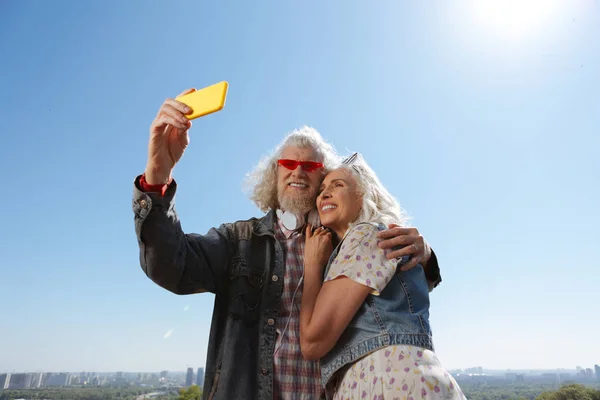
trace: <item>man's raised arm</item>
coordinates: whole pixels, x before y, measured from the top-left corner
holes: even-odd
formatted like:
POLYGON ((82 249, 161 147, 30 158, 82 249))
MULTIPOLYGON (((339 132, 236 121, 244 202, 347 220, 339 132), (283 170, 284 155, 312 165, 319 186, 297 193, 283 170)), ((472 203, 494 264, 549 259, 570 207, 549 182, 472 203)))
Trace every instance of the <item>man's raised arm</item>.
POLYGON ((176 183, 173 179, 163 193, 149 191, 143 175, 136 178, 134 185, 133 206, 136 233, 139 246, 140 263, 143 270, 150 279, 160 286, 176 294, 187 294, 218 291, 225 275, 231 249, 228 231, 224 225, 217 229, 211 228, 206 235, 184 234, 175 207, 174 197, 176 190, 176 183))
MULTIPOLYGON (((176 182, 172 178, 173 169, 182 156, 189 143, 188 132, 192 124, 186 117, 192 110, 183 103, 168 97, 161 106, 150 127, 147 165, 144 173, 135 179, 133 193, 133 209, 135 217, 135 226, 140 252, 140 263, 147 276, 160 286, 176 294, 186 294, 218 291, 227 267, 231 248, 228 231, 224 225, 217 229, 211 229, 206 235, 184 234, 175 207, 176 182)), ((190 93, 195 89, 188 89, 178 96, 190 93)))

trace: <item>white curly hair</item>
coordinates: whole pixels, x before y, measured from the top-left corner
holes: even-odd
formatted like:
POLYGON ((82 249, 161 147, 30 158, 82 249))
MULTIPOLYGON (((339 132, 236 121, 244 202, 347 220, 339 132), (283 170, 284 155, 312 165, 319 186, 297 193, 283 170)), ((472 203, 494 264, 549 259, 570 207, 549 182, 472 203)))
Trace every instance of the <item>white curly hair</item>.
POLYGON ((277 161, 281 156, 284 149, 291 146, 301 148, 312 148, 317 155, 317 161, 324 163, 323 175, 340 165, 341 158, 337 153, 332 145, 325 141, 319 132, 313 128, 308 126, 304 126, 289 133, 284 139, 270 154, 263 157, 251 172, 246 174, 245 185, 246 190, 249 194, 250 199, 264 212, 276 209, 280 207, 277 192, 277 172, 278 166, 277 161))
POLYGON ((345 159, 339 167, 348 170, 355 179, 357 184, 357 189, 362 197, 362 207, 357 219, 349 225, 349 229, 362 222, 379 223, 386 225, 386 228, 390 224, 396 224, 402 227, 408 227, 410 218, 395 197, 391 195, 385 187, 380 181, 374 170, 370 167, 359 153, 354 153, 353 155, 345 159))

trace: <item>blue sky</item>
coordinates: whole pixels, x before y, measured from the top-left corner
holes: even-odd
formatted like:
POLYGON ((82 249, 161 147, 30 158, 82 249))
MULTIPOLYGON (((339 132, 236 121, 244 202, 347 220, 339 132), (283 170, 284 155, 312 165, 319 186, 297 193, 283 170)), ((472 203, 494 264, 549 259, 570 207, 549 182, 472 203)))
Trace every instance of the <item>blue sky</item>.
POLYGON ((225 109, 194 122, 190 147, 174 172, 179 185, 177 206, 185 231, 204 233, 212 226, 261 214, 241 191, 244 175, 291 130, 305 124, 315 127, 342 153, 360 151, 404 207, 439 256, 444 281, 432 294, 431 320, 438 356, 448 369, 476 366, 491 368, 572 368, 600 363, 600 322, 597 315, 599 197, 600 95, 600 5, 593 1, 531 1, 526 7, 514 1, 492 1, 487 8, 467 0, 434 3, 379 1, 375 7, 360 1, 228 3, 188 1, 105 1, 4 1, 0 6, 0 115, 4 125, 0 137, 0 176, 5 193, 0 198, 0 301, 2 305, 0 371, 153 371, 204 366, 213 295, 175 296, 152 283, 140 269, 131 207, 132 181, 145 167, 149 125, 163 100, 189 87, 200 88, 225 79, 231 84, 225 109))

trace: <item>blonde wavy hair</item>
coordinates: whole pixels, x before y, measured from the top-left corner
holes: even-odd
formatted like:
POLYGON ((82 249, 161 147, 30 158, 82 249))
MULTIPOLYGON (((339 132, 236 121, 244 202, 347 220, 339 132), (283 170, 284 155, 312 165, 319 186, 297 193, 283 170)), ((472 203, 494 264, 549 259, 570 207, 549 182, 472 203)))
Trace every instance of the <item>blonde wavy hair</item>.
POLYGON ((282 142, 268 155, 264 156, 254 168, 254 169, 247 174, 244 184, 246 192, 249 192, 250 199, 264 212, 277 209, 279 205, 277 193, 277 170, 278 166, 277 161, 281 156, 284 149, 291 146, 301 148, 312 148, 317 154, 317 161, 324 163, 323 175, 340 165, 341 158, 337 153, 332 145, 325 141, 319 132, 313 128, 308 126, 304 126, 294 130, 286 136, 282 142))
POLYGON ((362 207, 358 217, 355 221, 350 224, 349 229, 357 224, 365 222, 374 223, 380 223, 385 225, 394 224, 404 227, 408 227, 410 218, 395 197, 391 195, 385 187, 380 181, 374 170, 370 167, 359 153, 355 153, 341 162, 340 167, 349 171, 355 179, 357 184, 357 189, 362 197, 362 207))

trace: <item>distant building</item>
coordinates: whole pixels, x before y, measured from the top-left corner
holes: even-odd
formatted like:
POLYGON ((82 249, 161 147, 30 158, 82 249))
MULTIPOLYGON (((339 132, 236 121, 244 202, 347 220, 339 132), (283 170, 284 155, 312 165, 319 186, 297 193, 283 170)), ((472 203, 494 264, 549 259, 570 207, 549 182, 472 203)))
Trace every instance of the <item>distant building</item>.
POLYGON ((33 372, 32 377, 30 388, 40 388, 42 384, 43 380, 43 373, 34 373, 33 372))
POLYGON ((526 380, 524 374, 520 373, 508 372, 509 373, 505 373, 505 379, 507 382, 516 383, 514 382, 522 383, 526 380))
MULTIPOLYGON (((597 382, 600 382, 600 366, 598 365, 593 366, 595 367, 595 371, 596 379, 597 382)), ((1 379, 0 377, 0 381, 1 383, 1 379)))
POLYGON ((196 384, 200 387, 202 388, 204 383, 204 368, 198 368, 197 371, 196 384))
POLYGON ((19 373, 15 374, 11 374, 10 382, 7 389, 27 389, 31 388, 32 378, 33 380, 33 374, 23 373, 19 373))
POLYGON ((58 387, 69 386, 72 381, 72 375, 65 373, 49 373, 44 375, 43 380, 43 385, 51 387, 58 387))
POLYGON ((11 373, 3 373, 5 374, 0 374, 0 390, 7 389, 10 383, 11 377, 11 373))
POLYGON ((585 371, 585 376, 588 378, 592 378, 593 380, 594 376, 594 370, 590 369, 592 368, 587 368, 585 371))
POLYGON ((193 367, 192 369, 191 367, 187 369, 186 382, 185 386, 187 386, 188 387, 193 385, 194 383, 194 374, 193 367))
POLYGON ((564 382, 565 381, 570 380, 572 379, 572 375, 569 373, 561 373, 560 372, 559 377, 560 382, 564 382))
POLYGON ((465 371, 463 371, 467 374, 476 375, 483 375, 484 373, 483 369, 480 365, 479 367, 473 367, 465 369, 465 371))

